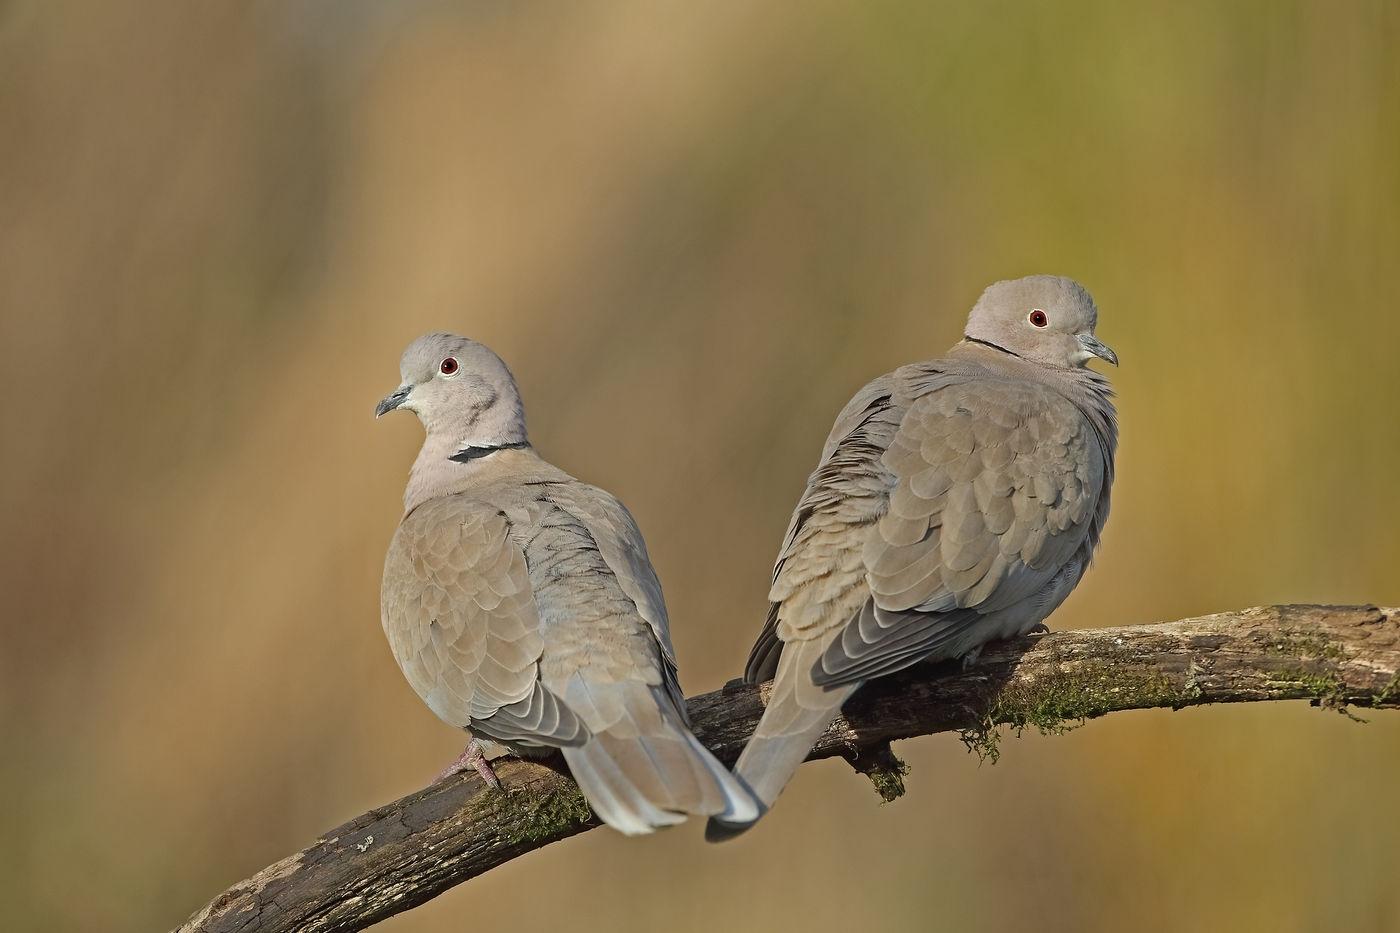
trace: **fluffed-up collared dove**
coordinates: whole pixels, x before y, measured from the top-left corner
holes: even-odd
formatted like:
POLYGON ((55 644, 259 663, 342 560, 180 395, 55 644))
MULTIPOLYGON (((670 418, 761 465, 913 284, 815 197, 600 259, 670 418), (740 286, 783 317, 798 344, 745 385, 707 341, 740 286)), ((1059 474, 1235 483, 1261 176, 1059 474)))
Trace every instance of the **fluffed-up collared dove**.
MULTIPOLYGON (((864 682, 926 660, 973 659, 984 643, 1032 632, 1068 596, 1086 571, 1108 513, 1117 429, 1108 381, 1084 365, 1096 357, 1117 365, 1116 354, 1094 336, 1097 312, 1089 293, 1071 278, 1033 276, 989 286, 971 311, 963 339, 942 359, 907 365, 868 384, 842 409, 795 511, 776 562, 768 618, 745 666, 746 682, 775 681, 764 715, 734 769, 768 809, 844 703, 864 682)), ((713 841, 731 837, 755 821, 712 817, 706 833, 713 841)))
POLYGON ((427 436, 412 469, 404 498, 405 512, 387 553, 382 588, 382 622, 393 653, 411 685, 440 718, 474 736, 458 765, 472 765, 495 782, 485 756, 505 750, 531 756, 559 749, 592 808, 603 821, 626 834, 644 833, 694 814, 741 822, 757 819, 758 808, 750 793, 690 732, 661 590, 634 519, 616 498, 544 462, 527 441, 523 408, 513 377, 499 357, 482 344, 440 332, 419 338, 402 354, 400 387, 378 405, 376 416, 401 407, 417 413, 427 436))

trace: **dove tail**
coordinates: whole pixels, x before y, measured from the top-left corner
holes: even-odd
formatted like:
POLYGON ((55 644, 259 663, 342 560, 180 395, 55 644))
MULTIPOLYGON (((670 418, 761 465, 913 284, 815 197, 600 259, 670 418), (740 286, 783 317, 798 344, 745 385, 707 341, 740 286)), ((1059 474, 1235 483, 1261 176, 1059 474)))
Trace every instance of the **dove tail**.
POLYGON ((692 814, 742 822, 754 822, 761 811, 751 792, 682 725, 663 714, 657 728, 645 735, 605 733, 597 734, 582 746, 561 749, 568 765, 591 807, 603 822, 628 835, 647 833, 656 828, 679 823, 692 814))
POLYGON ((787 644, 780 658, 772 692, 762 719, 738 760, 734 773, 758 798, 762 809, 750 820, 734 820, 721 815, 713 816, 706 827, 706 838, 713 842, 723 841, 746 831, 772 806, 796 770, 806 759, 813 745, 839 712, 843 703, 860 686, 860 682, 829 687, 817 687, 812 681, 810 672, 816 658, 820 657, 823 645, 817 643, 787 644))

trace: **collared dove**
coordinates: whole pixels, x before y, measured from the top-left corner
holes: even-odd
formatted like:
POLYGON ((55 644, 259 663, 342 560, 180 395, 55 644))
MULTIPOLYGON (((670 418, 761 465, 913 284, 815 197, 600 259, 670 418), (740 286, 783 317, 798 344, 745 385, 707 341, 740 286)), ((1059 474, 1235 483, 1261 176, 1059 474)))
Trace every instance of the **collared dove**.
MULTIPOLYGON (((844 703, 864 682, 926 660, 973 659, 984 643, 1032 632, 1069 595, 1088 567, 1108 512, 1117 429, 1108 381, 1084 366, 1094 356, 1117 365, 1115 353, 1094 337, 1097 311, 1088 291, 1067 277, 1033 276, 989 286, 969 315, 964 339, 940 359, 905 366, 863 387, 839 414, 792 518, 776 562, 767 621, 750 655, 744 680, 774 682, 764 715, 734 769, 768 809, 844 703)), ((712 817, 706 833, 713 840, 729 838, 755 822, 712 817)))
POLYGON ((627 834, 645 833, 697 813, 740 823, 758 818, 752 794, 690 733, 661 590, 634 519, 616 497, 579 481, 543 460, 528 443, 521 399, 505 364, 488 347, 464 338, 436 332, 417 339, 402 355, 402 385, 378 405, 376 416, 402 407, 418 414, 427 436, 413 467, 404 497, 405 512, 387 553, 382 588, 382 622, 394 655, 413 688, 440 718, 474 736, 458 764, 474 765, 490 782, 496 780, 484 756, 504 750, 536 756, 559 748, 590 806, 604 822, 627 834))

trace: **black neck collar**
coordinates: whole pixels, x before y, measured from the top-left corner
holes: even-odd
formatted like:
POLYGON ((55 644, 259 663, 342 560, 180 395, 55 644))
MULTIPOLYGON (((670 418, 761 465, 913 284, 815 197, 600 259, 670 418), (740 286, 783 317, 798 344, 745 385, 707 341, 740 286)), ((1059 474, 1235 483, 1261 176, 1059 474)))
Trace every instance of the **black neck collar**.
POLYGON ((448 458, 452 462, 467 463, 473 460, 480 459, 502 450, 522 449, 528 446, 528 442, 523 441, 490 446, 469 446, 462 449, 448 458))
POLYGON ((1017 358, 1022 358, 1020 355, 1006 348, 986 340, 965 335, 963 341, 979 344, 1002 352, 1017 358))

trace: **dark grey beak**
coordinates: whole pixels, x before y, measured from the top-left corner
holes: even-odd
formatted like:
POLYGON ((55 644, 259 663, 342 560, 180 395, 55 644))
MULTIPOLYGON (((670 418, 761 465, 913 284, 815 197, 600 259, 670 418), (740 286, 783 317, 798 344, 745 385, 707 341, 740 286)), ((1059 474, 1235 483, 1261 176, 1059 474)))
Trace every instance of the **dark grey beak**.
POLYGON ((1081 334, 1077 339, 1082 348, 1087 352, 1117 367, 1119 361, 1116 352, 1093 336, 1081 334))
POLYGON ((406 401, 413 387, 405 384, 379 403, 375 411, 375 417, 378 418, 390 411, 397 409, 406 401))

